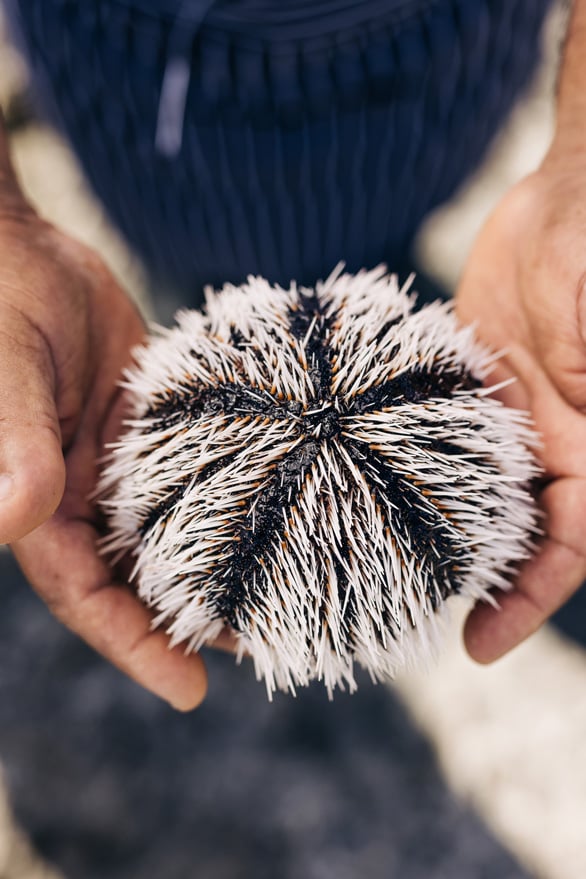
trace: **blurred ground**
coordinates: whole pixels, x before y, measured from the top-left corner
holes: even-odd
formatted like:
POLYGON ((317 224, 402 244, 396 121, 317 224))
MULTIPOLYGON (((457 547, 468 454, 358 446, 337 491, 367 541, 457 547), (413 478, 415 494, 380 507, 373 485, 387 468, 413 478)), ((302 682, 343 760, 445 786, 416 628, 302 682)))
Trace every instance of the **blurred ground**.
MULTIPOLYGON (((224 657, 212 661, 213 689, 224 692, 188 722, 173 716, 96 659, 53 621, 32 595, 22 599, 22 588, 10 559, 0 555, 0 573, 7 609, 0 626, 0 753, 18 812, 40 851, 62 866, 68 879, 117 876, 165 879, 280 876, 425 879, 520 879, 528 875, 545 879, 583 879, 586 875, 586 616, 577 603, 568 615, 576 642, 549 628, 490 669, 477 668, 464 656, 456 629, 439 667, 426 675, 403 676, 392 694, 367 686, 352 700, 341 698, 328 707, 314 690, 297 701, 267 708, 252 680, 238 678, 224 657), (177 857, 190 823, 173 809, 187 802, 194 818, 195 863, 177 857), (192 741, 196 755, 185 765, 178 756, 192 741), (238 740, 219 731, 241 728, 238 740), (15 629, 23 635, 17 645, 10 640, 15 629), (237 853, 236 863, 227 854, 232 845, 237 853), (151 858, 143 843, 152 838, 151 858), (143 828, 132 821, 143 815, 143 828), (39 650, 46 663, 38 667, 39 650)), ((431 218, 419 241, 420 262, 450 290, 454 285, 476 231, 503 191, 537 164, 546 147, 552 125, 552 87, 561 23, 555 15, 548 36, 548 60, 531 94, 515 114, 481 172, 454 201, 431 218)), ((0 43, 0 100, 13 122, 12 140, 20 175, 45 214, 103 252, 117 274, 140 298, 146 286, 139 266, 111 230, 85 188, 75 163, 56 136, 36 124, 27 124, 27 104, 21 98, 26 75, 16 55, 0 43)), ((36 879, 53 877, 15 827, 6 801, 0 797, 0 879, 36 879)))

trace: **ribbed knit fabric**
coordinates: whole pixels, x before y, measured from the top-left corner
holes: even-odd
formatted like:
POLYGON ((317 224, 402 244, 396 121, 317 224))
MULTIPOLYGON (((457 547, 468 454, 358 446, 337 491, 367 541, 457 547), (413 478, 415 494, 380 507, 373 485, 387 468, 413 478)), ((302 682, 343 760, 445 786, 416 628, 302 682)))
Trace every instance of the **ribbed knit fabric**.
POLYGON ((340 259, 352 271, 384 261, 391 266, 401 263, 423 217, 450 194, 476 164, 539 58, 539 35, 549 0, 227 0, 9 0, 13 20, 32 63, 34 78, 81 159, 91 183, 113 219, 159 279, 181 291, 190 305, 197 302, 204 283, 240 282, 251 272, 285 284, 292 278, 308 284, 327 274, 340 259))

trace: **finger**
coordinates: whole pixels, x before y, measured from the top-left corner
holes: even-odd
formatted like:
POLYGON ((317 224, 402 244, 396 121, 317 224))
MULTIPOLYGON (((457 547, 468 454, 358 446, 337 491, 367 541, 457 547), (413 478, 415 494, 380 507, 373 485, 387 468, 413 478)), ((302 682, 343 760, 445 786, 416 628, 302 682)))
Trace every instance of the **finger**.
MULTIPOLYGON (((461 288, 463 299, 458 305, 461 318, 471 320, 476 309, 483 337, 496 348, 504 348, 506 352, 489 377, 489 384, 515 377, 515 382, 499 393, 498 397, 508 405, 530 412, 540 438, 539 457, 545 472, 551 477, 561 477, 582 472, 584 464, 584 450, 586 446, 586 421, 583 414, 568 401, 570 376, 577 381, 579 374, 561 370, 555 382, 541 361, 536 360, 535 352, 527 350, 525 345, 509 340, 506 335, 509 327, 520 327, 523 318, 504 312, 501 325, 501 309, 490 305, 494 298, 486 278, 484 287, 481 278, 475 272, 471 278, 472 287, 466 285, 461 288), (481 293, 480 304, 473 298, 481 293), (564 384, 565 395, 558 386, 564 384)), ((586 372, 579 379, 586 390, 586 372)), ((550 339, 550 346, 554 346, 554 341, 550 339)))
POLYGON ((554 311, 550 302, 551 313, 547 313, 545 307, 540 310, 535 307, 532 315, 533 321, 535 354, 545 370, 550 380, 566 402, 581 412, 586 409, 586 346, 580 334, 577 311, 584 310, 585 293, 583 289, 576 293, 572 292, 572 301, 565 306, 556 302, 554 311))
POLYGON ((568 477, 584 471, 584 450, 586 446, 586 420, 583 415, 568 403, 561 394, 540 364, 535 361, 534 357, 520 346, 514 346, 508 356, 508 361, 512 363, 517 379, 516 386, 523 389, 526 401, 526 407, 530 413, 540 438, 539 455, 540 461, 546 473, 551 477, 568 477))
POLYGON ((205 669, 202 658, 195 654, 185 655, 181 646, 169 650, 169 640, 162 630, 151 632, 152 617, 128 589, 111 581, 111 572, 103 559, 96 554, 94 527, 82 521, 65 521, 57 515, 13 547, 23 571, 33 586, 57 617, 90 645, 135 681, 165 700, 178 710, 186 711, 195 708, 204 698, 207 685, 205 669))
POLYGON ((571 477, 553 482, 542 494, 541 502, 547 517, 547 535, 536 556, 525 564, 512 591, 498 596, 499 610, 484 604, 477 605, 469 616, 464 629, 465 645, 472 658, 481 663, 489 663, 504 655, 532 634, 577 591, 586 578, 586 541, 584 532, 586 520, 586 480, 571 477))
POLYGON ((11 542, 31 531, 48 518, 58 506, 64 490, 65 468, 61 447, 61 435, 54 399, 54 373, 49 351, 40 333, 15 309, 2 305, 0 309, 0 542, 11 542))

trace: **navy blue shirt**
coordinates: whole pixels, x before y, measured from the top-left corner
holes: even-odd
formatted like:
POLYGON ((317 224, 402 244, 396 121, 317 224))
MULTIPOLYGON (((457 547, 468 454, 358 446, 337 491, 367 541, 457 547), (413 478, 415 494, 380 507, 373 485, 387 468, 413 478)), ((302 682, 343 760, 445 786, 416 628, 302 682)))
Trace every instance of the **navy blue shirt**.
POLYGON ((477 162, 538 60, 541 27, 551 0, 166 0, 9 0, 8 5, 45 103, 72 143, 94 188, 113 219, 162 284, 180 290, 187 303, 196 304, 205 283, 239 282, 253 272, 285 285, 293 278, 309 285, 343 259, 351 271, 385 262, 391 267, 402 263, 423 217, 452 193, 477 162))

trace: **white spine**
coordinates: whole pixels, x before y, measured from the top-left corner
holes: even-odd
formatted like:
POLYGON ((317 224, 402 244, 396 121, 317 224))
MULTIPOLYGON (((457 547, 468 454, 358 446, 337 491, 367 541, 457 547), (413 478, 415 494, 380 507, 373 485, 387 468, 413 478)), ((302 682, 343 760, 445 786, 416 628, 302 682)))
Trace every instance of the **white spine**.
MULTIPOLYGON (((277 688, 293 690, 318 677, 331 693, 337 686, 355 689, 354 663, 367 667, 374 680, 392 676, 402 665, 428 661, 437 652, 445 607, 430 558, 417 557, 411 537, 399 528, 400 504, 384 486, 374 487, 349 448, 367 448, 402 482, 403 500, 423 522, 440 522, 443 534, 460 553, 459 591, 462 595, 494 601, 489 590, 509 588, 511 571, 530 553, 538 515, 528 485, 537 472, 532 450, 537 443, 527 415, 504 407, 480 387, 353 412, 351 403, 373 389, 420 369, 442 374, 456 369, 485 382, 496 358, 476 343, 472 329, 459 327, 450 304, 435 303, 416 312, 413 298, 382 268, 350 276, 338 270, 315 290, 321 309, 302 336, 291 331, 291 316, 315 291, 277 288, 252 277, 243 288, 228 286, 219 294, 207 293, 207 313, 179 312, 175 329, 158 329, 151 343, 136 353, 136 367, 127 373, 124 382, 135 404, 124 436, 112 449, 98 489, 111 527, 104 550, 120 555, 131 552, 135 558, 133 577, 140 598, 155 611, 155 625, 164 625, 172 640, 194 650, 216 638, 225 623, 216 610, 234 546, 247 527, 254 531, 259 499, 274 478, 275 468, 310 437, 316 450, 280 510, 243 594, 254 596, 254 613, 237 613, 239 654, 249 653, 270 694, 277 688), (149 410, 195 388, 215 392, 225 386, 238 388, 241 409, 197 417, 184 410, 166 423, 148 415, 149 410), (327 321, 327 348, 331 366, 331 384, 326 400, 311 376, 311 343, 320 321, 327 321), (141 525, 177 489, 176 501, 140 536, 141 525), (319 417, 334 409, 340 430, 336 436, 326 436, 319 417), (293 405, 280 418, 258 415, 260 404, 293 405), (233 343, 235 330, 244 344, 233 343)), ((427 552, 441 561, 430 532, 427 552)))

